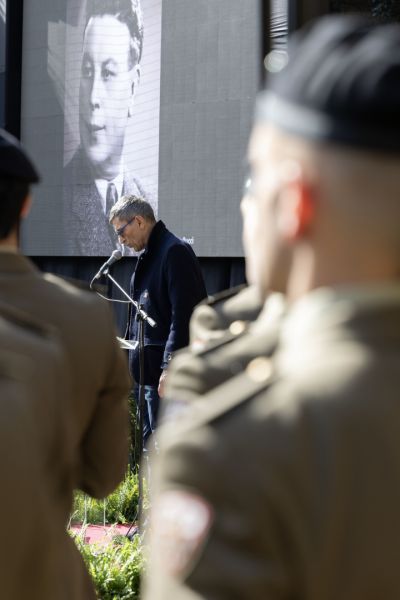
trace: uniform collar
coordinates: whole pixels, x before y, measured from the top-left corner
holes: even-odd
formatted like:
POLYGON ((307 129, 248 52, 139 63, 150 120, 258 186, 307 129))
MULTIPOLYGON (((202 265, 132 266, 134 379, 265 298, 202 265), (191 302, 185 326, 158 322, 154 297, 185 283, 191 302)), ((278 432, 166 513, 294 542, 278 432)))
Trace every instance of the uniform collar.
POLYGON ((292 305, 283 324, 280 337, 282 348, 294 350, 298 348, 301 352, 301 347, 310 339, 317 336, 325 330, 344 325, 349 322, 357 315, 377 309, 396 307, 400 308, 400 284, 393 282, 381 282, 383 283, 317 289, 309 293, 292 305))
POLYGON ((312 291, 295 303, 290 310, 282 331, 282 340, 288 343, 293 339, 307 335, 320 326, 322 321, 332 324, 343 322, 359 311, 371 309, 381 306, 400 305, 400 284, 389 282, 378 284, 361 285, 352 287, 322 288, 312 291))
POLYGON ((26 257, 22 253, 18 251, 12 250, 8 251, 4 248, 0 253, 0 273, 19 273, 23 274, 30 273, 38 273, 39 269, 26 257))
POLYGON ((19 252, 19 251, 15 246, 9 245, 0 245, 0 253, 12 253, 14 254, 19 252))

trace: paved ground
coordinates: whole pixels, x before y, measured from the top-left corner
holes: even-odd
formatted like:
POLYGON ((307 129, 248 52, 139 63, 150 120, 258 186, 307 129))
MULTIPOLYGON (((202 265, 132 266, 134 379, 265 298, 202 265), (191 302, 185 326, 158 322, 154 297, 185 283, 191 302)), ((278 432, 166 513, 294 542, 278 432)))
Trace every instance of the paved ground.
POLYGON ((117 535, 126 535, 131 525, 87 525, 84 527, 81 525, 71 525, 71 529, 75 534, 79 534, 84 529, 84 541, 87 543, 107 544, 117 535))

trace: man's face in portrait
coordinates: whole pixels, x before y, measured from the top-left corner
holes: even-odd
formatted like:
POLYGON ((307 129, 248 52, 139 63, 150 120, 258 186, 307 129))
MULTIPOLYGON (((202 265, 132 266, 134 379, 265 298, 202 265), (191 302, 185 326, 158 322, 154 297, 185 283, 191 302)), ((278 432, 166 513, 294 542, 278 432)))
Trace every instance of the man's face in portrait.
POLYGON ((112 15, 93 16, 87 24, 84 39, 80 89, 80 130, 81 144, 97 177, 111 179, 115 177, 119 172, 128 118, 131 114, 134 94, 139 78, 139 65, 132 65, 130 59, 130 35, 128 27, 112 15))

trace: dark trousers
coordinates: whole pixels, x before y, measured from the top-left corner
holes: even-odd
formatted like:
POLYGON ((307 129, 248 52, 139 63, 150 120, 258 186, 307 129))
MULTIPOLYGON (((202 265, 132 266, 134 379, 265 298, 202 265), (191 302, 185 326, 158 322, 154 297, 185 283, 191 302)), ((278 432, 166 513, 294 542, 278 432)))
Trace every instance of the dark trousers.
MULTIPOLYGON (((157 386, 144 385, 143 426, 143 448, 147 448, 149 439, 156 429, 160 400, 157 386)), ((136 383, 134 390, 136 405, 137 423, 139 423, 140 413, 139 398, 139 385, 136 383)))

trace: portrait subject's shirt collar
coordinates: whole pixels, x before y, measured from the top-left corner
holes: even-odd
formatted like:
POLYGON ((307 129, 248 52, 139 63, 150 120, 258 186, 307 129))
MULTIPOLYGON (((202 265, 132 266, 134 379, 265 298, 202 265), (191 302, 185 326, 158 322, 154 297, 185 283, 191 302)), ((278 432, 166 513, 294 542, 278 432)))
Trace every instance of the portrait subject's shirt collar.
POLYGON ((98 191, 101 199, 102 207, 104 214, 106 213, 106 202, 107 188, 110 183, 113 183, 115 186, 118 194, 118 198, 120 198, 122 194, 123 190, 123 184, 124 180, 123 169, 121 168, 119 173, 116 178, 111 181, 106 180, 102 179, 96 179, 95 184, 98 191))

